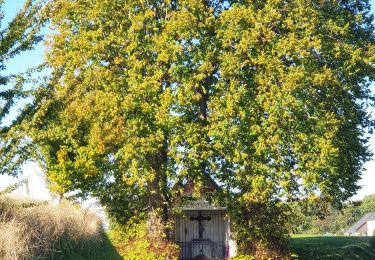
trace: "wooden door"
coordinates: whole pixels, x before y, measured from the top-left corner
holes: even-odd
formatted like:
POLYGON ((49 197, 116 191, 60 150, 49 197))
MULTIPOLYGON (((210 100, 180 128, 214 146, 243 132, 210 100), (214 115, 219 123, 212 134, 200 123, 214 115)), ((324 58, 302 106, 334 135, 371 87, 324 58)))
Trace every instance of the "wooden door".
POLYGON ((228 234, 227 235, 228 227, 228 222, 225 218, 225 212, 221 210, 188 210, 190 211, 185 211, 183 215, 176 217, 175 241, 180 245, 181 251, 181 259, 193 259, 200 255, 203 255, 210 259, 224 259, 225 255, 225 251, 228 234), (205 220, 199 221, 200 217, 205 220))

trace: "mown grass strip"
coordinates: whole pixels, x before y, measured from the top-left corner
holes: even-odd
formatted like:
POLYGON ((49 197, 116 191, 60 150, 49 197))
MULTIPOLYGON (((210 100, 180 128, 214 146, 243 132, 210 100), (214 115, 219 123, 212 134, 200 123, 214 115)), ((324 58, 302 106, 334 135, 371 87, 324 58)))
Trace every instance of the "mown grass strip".
POLYGON ((290 244, 290 248, 292 252, 298 255, 298 259, 375 259, 375 237, 353 237, 335 236, 329 237, 325 236, 305 237, 301 237, 297 236, 292 238, 290 244))

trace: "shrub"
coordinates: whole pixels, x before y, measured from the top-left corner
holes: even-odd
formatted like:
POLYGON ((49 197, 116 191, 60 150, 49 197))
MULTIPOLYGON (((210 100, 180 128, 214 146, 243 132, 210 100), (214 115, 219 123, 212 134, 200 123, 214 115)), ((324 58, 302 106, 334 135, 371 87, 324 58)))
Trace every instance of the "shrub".
POLYGON ((148 221, 130 221, 126 226, 120 225, 114 225, 109 233, 110 239, 124 259, 134 260, 141 259, 147 260, 160 259, 178 259, 179 253, 178 246, 167 239, 164 230, 166 225, 162 223, 161 219, 155 216, 155 217, 148 221))
POLYGON ((288 233, 290 228, 291 217, 289 209, 287 204, 277 201, 273 201, 265 203, 246 203, 237 214, 231 216, 231 220, 234 226, 234 230, 236 230, 235 237, 237 241, 238 251, 240 255, 250 256, 246 259, 251 259, 250 255, 256 259, 266 259, 270 258, 275 259, 281 259, 288 258, 289 254, 287 250, 287 244, 289 237, 288 233))

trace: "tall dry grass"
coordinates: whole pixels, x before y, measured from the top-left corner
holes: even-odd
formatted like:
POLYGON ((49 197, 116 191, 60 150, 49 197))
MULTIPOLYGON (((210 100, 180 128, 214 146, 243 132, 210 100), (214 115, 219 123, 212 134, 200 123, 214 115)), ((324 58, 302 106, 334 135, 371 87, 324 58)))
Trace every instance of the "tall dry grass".
POLYGON ((70 203, 64 203, 58 206, 38 204, 32 202, 28 202, 7 198, 2 196, 0 199, 0 259, 12 260, 17 259, 63 259, 67 256, 76 252, 83 252, 87 256, 96 251, 102 245, 103 232, 101 223, 98 217, 91 212, 70 203))

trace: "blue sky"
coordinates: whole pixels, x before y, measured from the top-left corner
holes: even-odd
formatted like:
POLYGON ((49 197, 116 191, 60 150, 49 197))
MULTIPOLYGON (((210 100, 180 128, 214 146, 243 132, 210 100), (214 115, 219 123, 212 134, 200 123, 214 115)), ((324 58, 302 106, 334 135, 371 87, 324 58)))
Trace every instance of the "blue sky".
MULTIPOLYGON (((43 56, 44 52, 43 43, 41 43, 34 49, 36 50, 26 52, 21 55, 17 56, 11 60, 7 64, 7 72, 12 73, 25 71, 26 69, 39 64, 43 61, 43 56)), ((18 10, 22 8, 22 3, 23 5, 24 0, 5 0, 4 2, 3 9, 5 16, 2 22, 3 26, 7 24, 18 10)))
MULTIPOLYGON (((30 181, 30 192, 31 196, 37 199, 49 199, 50 196, 44 182, 43 174, 37 165, 33 163, 29 163, 23 167, 24 171, 23 175, 16 178, 5 176, 0 176, 0 190, 22 178, 28 177, 30 181)), ((35 66, 43 62, 44 48, 43 44, 41 42, 33 51, 29 51, 18 56, 7 63, 7 68, 6 73, 11 74, 23 72, 28 68, 35 66)), ((375 160, 373 159, 365 165, 366 169, 363 173, 362 178, 358 184, 363 187, 352 199, 362 199, 365 195, 375 194, 375 160)), ((4 20, 2 22, 3 25, 7 24, 11 18, 22 6, 24 0, 5 0, 4 2, 3 9, 5 16, 4 20)), ((375 134, 370 141, 370 149, 375 153, 375 134)), ((16 192, 16 194, 24 195, 24 189, 21 187, 16 192)), ((375 9, 375 0, 371 1, 373 13, 375 9)))

